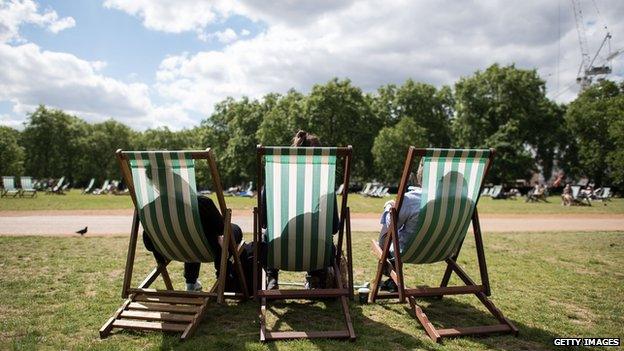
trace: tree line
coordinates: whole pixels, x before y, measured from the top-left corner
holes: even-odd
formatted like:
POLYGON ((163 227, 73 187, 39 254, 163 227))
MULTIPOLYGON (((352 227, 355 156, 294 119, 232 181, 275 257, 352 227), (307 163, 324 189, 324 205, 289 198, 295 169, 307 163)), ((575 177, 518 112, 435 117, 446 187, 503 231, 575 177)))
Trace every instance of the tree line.
MULTIPOLYGON (((402 85, 388 84, 371 93, 365 93, 348 79, 333 79, 324 84, 314 85, 308 95, 291 89, 285 94, 270 93, 259 99, 228 98, 216 104, 213 113, 194 128, 172 131, 165 127, 138 131, 112 119, 92 124, 62 111, 41 106, 29 115, 22 131, 0 126, 0 173, 4 175, 29 175, 37 178, 66 176, 76 184, 86 183, 90 178, 120 179, 120 173, 113 154, 116 149, 204 149, 210 145, 215 151, 222 180, 227 186, 256 179, 255 148, 257 144, 288 145, 298 128, 316 134, 325 145, 354 145, 353 177, 358 180, 376 179, 391 183, 397 182, 408 144, 420 147, 497 148, 497 155, 488 182, 501 183, 530 178, 537 171, 549 179, 554 169, 561 169, 571 178, 586 176, 600 184, 624 185, 624 84, 604 81, 589 88, 568 105, 558 104, 546 97, 545 83, 535 71, 494 64, 487 69, 459 79, 454 85, 437 88, 429 84, 408 80, 402 85)), ((207 180, 206 168, 198 168, 200 182, 207 180)))

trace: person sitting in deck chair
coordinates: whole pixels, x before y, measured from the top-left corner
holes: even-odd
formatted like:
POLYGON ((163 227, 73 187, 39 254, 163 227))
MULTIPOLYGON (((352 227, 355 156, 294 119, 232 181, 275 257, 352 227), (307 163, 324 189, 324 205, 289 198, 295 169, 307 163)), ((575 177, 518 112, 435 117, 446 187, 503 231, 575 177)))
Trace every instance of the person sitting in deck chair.
MULTIPOLYGON (((204 234, 210 247, 215 254, 214 265, 217 279, 219 276, 220 270, 221 244, 223 240, 224 224, 224 220, 212 199, 202 196, 197 196, 198 206, 201 222, 204 234)), ((184 274, 187 291, 202 291, 202 285, 198 280, 201 263, 197 262, 184 262, 184 274)), ((165 262, 166 259, 157 251, 149 236, 144 230, 143 235, 143 241, 147 250, 151 251, 158 262, 165 262)), ((233 270, 232 263, 228 260, 227 273, 229 279, 226 279, 227 287, 238 288, 237 278, 233 270)), ((231 223, 232 236, 235 240, 236 246, 240 244, 243 238, 243 234, 241 229, 236 223, 231 223)))
POLYGON ((572 189, 570 184, 568 182, 564 188, 562 194, 562 205, 565 206, 571 206, 574 202, 574 198, 572 194, 572 189))
MULTIPOLYGON (((305 287, 309 289, 318 288, 326 288, 325 283, 327 281, 331 281, 328 276, 329 266, 325 269, 323 269, 307 272, 306 278, 305 287)), ((320 147, 321 145, 320 141, 316 135, 308 133, 300 129, 294 136, 292 146, 297 147, 320 147)), ((279 269, 267 269, 267 286, 269 290, 279 288, 278 277, 279 269)), ((332 232, 334 234, 338 232, 339 228, 338 206, 334 205, 334 218, 332 232)), ((267 227, 267 222, 266 215, 267 211, 263 211, 262 226, 264 231, 267 227)), ((266 195, 263 188, 262 191, 262 206, 267 209, 266 200, 266 195)), ((262 247, 263 253, 266 249, 266 247, 262 247)), ((263 264, 267 262, 262 258, 263 264)))
MULTIPOLYGON (((400 248, 410 239, 407 236, 417 232, 415 226, 416 226, 421 203, 422 185, 423 165, 421 160, 415 178, 416 186, 412 187, 405 195, 401 210, 398 216, 398 234, 400 248)), ((391 221, 389 213, 394 204, 394 200, 390 200, 385 203, 384 207, 384 211, 381 217, 382 230, 380 231, 379 242, 380 247, 384 247, 391 221)), ((389 277, 388 272, 383 272, 389 278, 379 288, 384 291, 396 292, 398 288, 394 281, 389 277)), ((390 257, 390 261, 394 264, 394 259, 390 257)))

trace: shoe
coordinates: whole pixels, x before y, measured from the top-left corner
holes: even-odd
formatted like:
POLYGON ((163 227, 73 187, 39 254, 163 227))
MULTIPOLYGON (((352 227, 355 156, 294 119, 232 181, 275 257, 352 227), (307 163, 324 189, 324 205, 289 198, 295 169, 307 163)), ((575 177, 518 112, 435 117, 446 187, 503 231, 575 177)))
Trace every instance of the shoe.
POLYGON ((202 286, 200 282, 198 281, 194 282, 196 283, 186 283, 186 291, 193 292, 198 292, 202 291, 202 286))

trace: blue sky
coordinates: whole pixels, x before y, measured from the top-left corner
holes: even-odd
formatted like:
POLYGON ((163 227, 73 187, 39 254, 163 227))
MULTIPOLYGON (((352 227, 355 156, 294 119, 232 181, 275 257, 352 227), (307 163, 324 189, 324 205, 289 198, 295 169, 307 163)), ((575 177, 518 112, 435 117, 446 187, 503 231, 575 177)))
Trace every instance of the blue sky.
MULTIPOLYGON (((314 85, 335 77, 348 78, 368 93, 387 83, 400 84, 409 78, 439 86, 452 84, 458 79, 493 63, 514 64, 521 68, 535 69, 546 80, 548 96, 563 103, 575 98, 578 88, 574 83, 581 58, 572 8, 567 0, 545 2, 534 0, 511 4, 502 0, 479 1, 468 6, 464 2, 387 0, 380 5, 378 1, 284 0, 251 1, 141 0, 64 1, 0 0, 0 66, 7 68, 0 71, 0 124, 20 127, 30 111, 40 104, 63 109, 92 122, 113 118, 140 129, 162 126, 178 129, 195 125, 212 113, 214 104, 230 96, 259 98, 270 92, 284 93, 291 87, 306 93, 314 85)), ((624 1, 582 1, 588 43, 592 55, 606 33, 605 23, 613 36, 612 49, 624 48, 624 1)), ((611 79, 621 80, 624 75, 624 54, 611 63, 615 69, 611 79)))

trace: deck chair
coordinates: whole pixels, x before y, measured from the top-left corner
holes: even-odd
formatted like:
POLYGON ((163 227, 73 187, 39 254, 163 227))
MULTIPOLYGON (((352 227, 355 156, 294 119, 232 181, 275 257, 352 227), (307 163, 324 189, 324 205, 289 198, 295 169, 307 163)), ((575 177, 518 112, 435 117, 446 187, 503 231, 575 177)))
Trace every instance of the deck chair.
POLYGON ((93 192, 94 195, 98 195, 107 194, 110 186, 110 181, 107 179, 105 179, 105 180, 101 187, 100 188, 96 188, 93 192))
POLYGON ((503 191, 503 186, 501 185, 496 185, 494 186, 493 186, 490 192, 490 197, 493 199, 504 199, 507 197, 506 196, 503 191))
POLYGON ((37 191, 32 181, 32 177, 26 176, 21 176, 20 178, 21 190, 21 196, 25 196, 26 194, 30 194, 30 197, 34 197, 37 195, 37 191))
POLYGON ((15 182, 15 178, 12 176, 4 176, 2 177, 3 181, 3 189, 1 194, 0 197, 5 197, 10 196, 15 197, 19 195, 20 195, 21 191, 16 187, 15 182))
POLYGON ((367 194, 370 189, 371 189, 372 183, 366 183, 364 187, 360 193, 362 195, 363 195, 367 194))
POLYGON ((121 297, 126 298, 122 305, 100 330, 100 337, 106 337, 115 328, 142 330, 157 330, 181 333, 182 341, 191 336, 205 315, 210 298, 215 298, 221 304, 225 297, 243 299, 247 298, 247 289, 241 264, 231 231, 231 209, 227 208, 223 197, 220 179, 212 151, 208 149, 204 151, 116 151, 117 159, 135 207, 121 297), (214 255, 203 233, 196 194, 195 163, 198 159, 207 159, 221 212, 224 217, 225 229, 218 281, 209 292, 191 292, 174 290, 166 268, 169 261, 194 262, 214 262, 214 255), (168 261, 159 263, 137 288, 130 288, 138 234, 139 222, 158 250, 168 261), (224 292, 226 280, 228 252, 233 253, 234 263, 242 293, 228 293, 224 292), (160 274, 163 279, 167 290, 158 290, 148 288, 160 274))
POLYGON ((601 201, 605 206, 607 205, 607 201, 611 201, 611 188, 609 187, 605 187, 601 189, 600 193, 596 194, 596 199, 601 201))
POLYGON ((55 185, 47 190, 46 193, 47 194, 53 193, 54 194, 62 194, 62 191, 65 179, 65 176, 63 176, 57 181, 55 185))
POLYGON ((91 179, 88 185, 83 190, 81 194, 83 195, 87 195, 91 192, 95 182, 95 178, 91 178, 91 179))
POLYGON ((257 149, 258 175, 258 187, 265 187, 267 219, 266 239, 267 249, 267 267, 288 271, 309 271, 332 266, 335 273, 335 283, 338 288, 305 290, 299 289, 285 289, 267 290, 266 274, 259 260, 258 249, 261 239, 261 219, 263 215, 261 196, 258 197, 258 207, 254 208, 254 290, 259 301, 260 341, 307 338, 344 338, 356 340, 348 305, 348 299, 353 296, 353 285, 350 216, 347 204, 352 150, 351 146, 338 148, 320 147, 266 147, 259 145, 257 149), (268 331, 266 325, 267 300, 300 299, 315 300, 329 297, 339 298, 345 323, 345 329, 334 331, 268 331), (336 255, 332 254, 334 242, 332 232, 334 218, 336 165, 338 156, 344 159, 343 191, 341 201, 336 255), (345 230, 346 232, 346 245, 348 286, 343 286, 339 263, 341 259, 345 230))
POLYGON ((484 187, 481 193, 481 197, 490 196, 490 192, 491 188, 489 187, 484 187))
POLYGON ((495 150, 441 149, 417 149, 411 146, 408 151, 395 203, 390 210, 391 222, 386 243, 382 249, 376 241, 372 241, 372 250, 378 259, 378 268, 371 287, 370 300, 396 298, 403 303, 407 297, 413 312, 431 339, 439 343, 443 337, 504 332, 518 333, 517 329, 494 305, 487 297, 491 294, 478 215, 476 207, 483 181, 491 165, 495 150), (436 329, 416 302, 417 297, 439 297, 456 294, 474 294, 500 323, 488 326, 436 329), (403 248, 399 248, 397 217, 400 212, 413 161, 416 156, 422 157, 423 167, 423 179, 422 200, 417 222, 417 232, 403 248), (447 267, 439 288, 426 287, 408 288, 404 285, 403 263, 425 264, 445 261, 447 267), (475 237, 481 280, 481 284, 475 283, 459 265, 457 259, 471 220, 475 237), (377 290, 385 268, 389 269, 391 277, 398 287, 398 293, 379 293, 377 290), (447 286, 453 271, 464 282, 464 286, 447 286), (389 259, 392 254, 395 259, 394 267, 389 259))
POLYGON ((581 186, 579 185, 574 185, 572 186, 571 187, 572 193, 573 203, 577 205, 587 205, 591 206, 591 202, 589 198, 585 196, 581 193, 581 186))

